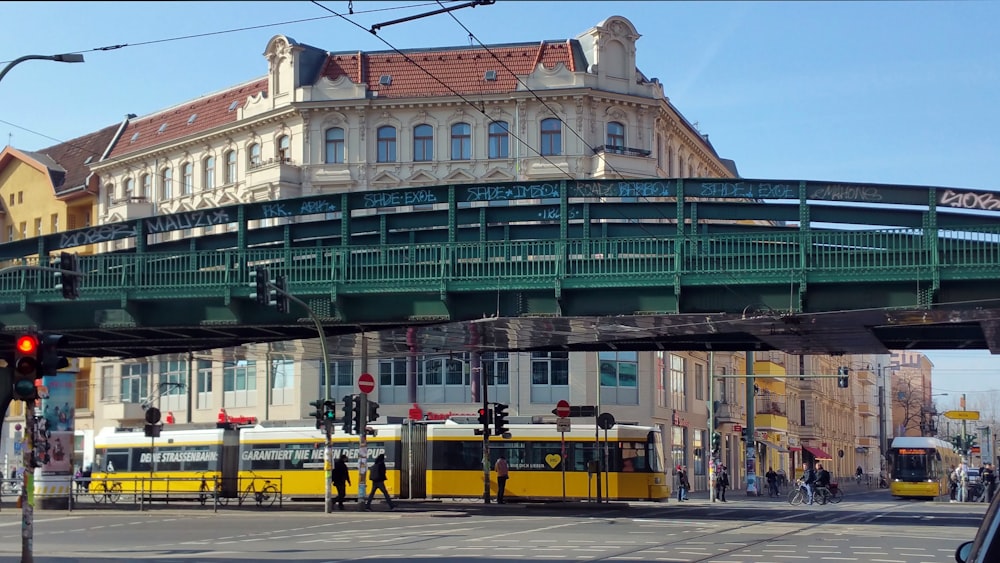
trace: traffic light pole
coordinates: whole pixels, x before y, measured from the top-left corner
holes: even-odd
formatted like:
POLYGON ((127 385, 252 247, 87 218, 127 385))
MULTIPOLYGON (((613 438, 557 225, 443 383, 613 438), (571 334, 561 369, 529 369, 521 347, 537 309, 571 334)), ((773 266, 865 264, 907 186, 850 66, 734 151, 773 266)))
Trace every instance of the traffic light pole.
POLYGON ((483 499, 485 504, 491 504, 490 487, 490 464, 489 447, 490 425, 488 391, 487 372, 481 369, 480 376, 481 393, 483 402, 483 409, 486 414, 483 427, 483 432, 482 455, 484 488, 483 499))
POLYGON ((36 429, 34 401, 25 401, 25 434, 22 460, 23 474, 23 481, 21 486, 22 519, 21 534, 22 542, 21 563, 33 563, 33 520, 34 498, 34 462, 33 455, 36 429))

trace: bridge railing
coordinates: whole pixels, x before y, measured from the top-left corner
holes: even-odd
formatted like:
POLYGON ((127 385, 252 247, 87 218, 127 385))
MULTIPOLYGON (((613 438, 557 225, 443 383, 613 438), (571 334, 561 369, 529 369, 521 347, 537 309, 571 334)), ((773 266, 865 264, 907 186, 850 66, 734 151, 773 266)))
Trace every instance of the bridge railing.
MULTIPOLYGON (((449 284, 459 287, 551 287, 553 280, 569 280, 609 287, 673 283, 674 276, 686 284, 715 285, 725 283, 800 279, 812 281, 859 280, 889 281, 913 275, 976 279, 995 277, 1000 263, 1000 227, 952 235, 944 231, 926 233, 912 229, 839 231, 809 231, 718 234, 681 234, 671 237, 495 241, 399 245, 280 247, 203 251, 127 253, 80 256, 79 265, 85 276, 81 284, 81 300, 119 298, 123 292, 163 292, 167 295, 217 296, 225 289, 245 288, 249 294, 249 272, 257 265, 267 265, 273 275, 284 274, 293 289, 335 287, 344 292, 404 292, 449 284)), ((0 295, 7 299, 60 299, 52 272, 22 269, 0 276, 0 295)), ((37 258, 25 258, 7 265, 39 265, 37 258)))

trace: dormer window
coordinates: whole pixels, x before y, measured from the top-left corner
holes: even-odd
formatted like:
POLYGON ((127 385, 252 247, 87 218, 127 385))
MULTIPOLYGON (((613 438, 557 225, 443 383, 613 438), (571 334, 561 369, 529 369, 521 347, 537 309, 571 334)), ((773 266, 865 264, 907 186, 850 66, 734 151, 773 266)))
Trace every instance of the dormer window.
POLYGON ((236 99, 230 105, 228 109, 229 113, 233 111, 238 107, 239 103, 236 99))
POLYGON ((85 165, 91 163, 93 159, 93 156, 91 155, 86 158, 84 162, 85 165))
POLYGON ((132 136, 130 140, 130 143, 134 143, 138 138, 139 137, 139 133, 137 130, 132 136))
POLYGON ((197 116, 196 112, 195 114, 192 114, 187 121, 187 124, 190 125, 194 123, 197 117, 197 116))
POLYGON ((167 123, 163 123, 159 128, 158 130, 158 134, 161 134, 165 132, 167 128, 167 123))
POLYGON ((391 75, 381 75, 379 80, 379 84, 383 86, 390 86, 392 82, 392 78, 391 75))
POLYGON ((489 81, 496 81, 497 77, 497 75, 496 70, 487 70, 486 72, 485 70, 484 80, 489 81))

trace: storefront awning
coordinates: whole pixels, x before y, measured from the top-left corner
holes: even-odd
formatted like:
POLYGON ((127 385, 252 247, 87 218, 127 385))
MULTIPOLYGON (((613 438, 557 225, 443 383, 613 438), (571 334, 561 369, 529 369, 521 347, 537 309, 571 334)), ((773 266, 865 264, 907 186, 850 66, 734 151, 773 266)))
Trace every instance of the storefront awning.
POLYGON ((802 446, 804 450, 808 452, 817 460, 832 460, 832 456, 820 448, 808 446, 802 446))
POLYGON ((786 453, 790 450, 779 444, 768 441, 762 440, 758 440, 758 444, 759 443, 763 444, 769 448, 781 453, 786 453))

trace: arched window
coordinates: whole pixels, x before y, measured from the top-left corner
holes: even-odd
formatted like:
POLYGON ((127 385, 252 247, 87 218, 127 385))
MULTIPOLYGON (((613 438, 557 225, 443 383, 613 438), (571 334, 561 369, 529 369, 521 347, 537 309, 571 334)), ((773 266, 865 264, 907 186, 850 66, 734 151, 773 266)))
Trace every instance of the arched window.
POLYGON ((555 118, 548 118, 541 121, 540 132, 540 154, 543 156, 552 156, 561 154, 561 122, 555 118))
POLYGON ((609 122, 607 126, 606 150, 613 152, 621 153, 624 152, 625 144, 625 129, 624 125, 618 122, 609 122))
POLYGON ((433 129, 430 125, 424 124, 414 127, 413 146, 414 161, 429 161, 433 160, 433 129))
POLYGON ((344 163, 345 153, 345 136, 343 128, 335 127, 327 130, 325 137, 325 163, 344 163))
POLYGON ((452 125, 451 130, 451 160, 471 160, 471 128, 469 124, 465 123, 457 123, 452 125))
POLYGON ((230 150, 225 153, 226 168, 224 180, 225 184, 232 184, 236 182, 237 172, 237 156, 235 150, 230 150))
POLYGON ((193 191, 193 165, 189 161, 182 164, 182 180, 181 195, 190 195, 193 191))
POLYGON ((161 177, 161 181, 160 200, 166 200, 173 198, 172 189, 172 169, 168 167, 162 170, 161 177))
POLYGON ((391 126, 383 126, 378 128, 377 133, 377 162, 396 162, 396 129, 391 126))
POLYGON ((260 166, 262 164, 261 149, 260 144, 254 143, 249 146, 248 150, 248 154, 249 164, 251 168, 260 166))
POLYGON ((151 197, 151 176, 148 174, 143 174, 140 179, 140 190, 139 197, 145 199, 151 197))
POLYGON ((508 123, 504 121, 491 122, 488 129, 489 159, 501 159, 509 157, 509 130, 508 123))
POLYGON ((206 190, 215 188, 215 160, 213 156, 208 156, 203 162, 203 186, 206 190))
MULTIPOLYGON (((108 208, 114 203, 116 195, 115 192, 115 185, 111 183, 105 184, 105 191, 104 195, 105 203, 105 207, 108 208)), ((26 230, 26 223, 22 223, 22 231, 26 230)), ((26 233, 21 238, 27 238, 26 233)))
POLYGON ((290 147, 290 137, 287 135, 282 135, 277 142, 277 153, 276 155, 280 163, 291 162, 290 147))
POLYGON ((134 196, 134 180, 130 178, 125 180, 124 185, 124 193, 123 195, 124 199, 129 200, 134 196))

